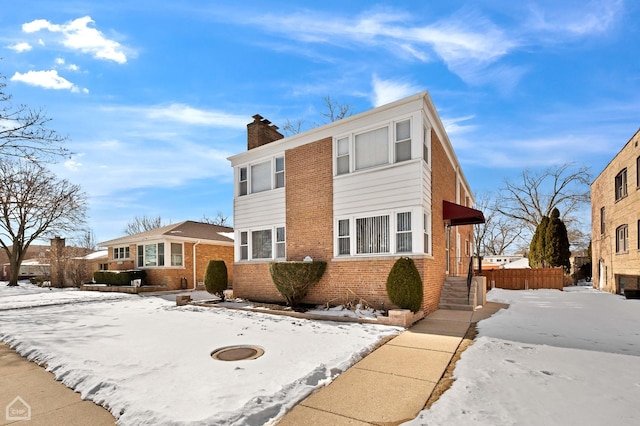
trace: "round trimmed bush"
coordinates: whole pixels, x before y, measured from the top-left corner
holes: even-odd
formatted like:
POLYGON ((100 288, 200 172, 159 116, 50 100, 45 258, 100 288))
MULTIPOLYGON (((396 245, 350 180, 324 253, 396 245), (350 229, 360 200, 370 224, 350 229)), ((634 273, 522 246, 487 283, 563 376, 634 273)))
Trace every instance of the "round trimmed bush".
POLYGON ((422 304, 423 292, 422 280, 416 267, 412 259, 406 257, 402 257, 397 260, 389 273, 386 284, 387 295, 392 303, 404 309, 408 309, 413 312, 417 312, 422 304))
POLYGON ((207 292, 219 296, 224 300, 224 295, 223 291, 227 289, 228 283, 228 277, 226 265, 223 260, 209 260, 204 277, 204 285, 207 292))
POLYGON ((297 307, 307 294, 310 288, 320 280, 326 268, 326 261, 300 262, 290 261, 288 262, 272 262, 269 266, 269 270, 273 281, 277 289, 289 305, 293 307, 297 307))

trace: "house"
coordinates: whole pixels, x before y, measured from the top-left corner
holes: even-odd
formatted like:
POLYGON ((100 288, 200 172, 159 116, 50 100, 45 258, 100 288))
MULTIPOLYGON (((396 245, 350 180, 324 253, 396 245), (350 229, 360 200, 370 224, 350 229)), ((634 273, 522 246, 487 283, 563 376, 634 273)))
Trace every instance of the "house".
POLYGON ((512 262, 520 260, 525 257, 521 255, 485 255, 483 258, 483 262, 489 262, 497 264, 501 267, 503 267, 508 264, 512 262))
POLYGON ((319 283, 312 288, 305 301, 309 303, 343 304, 348 299, 365 301, 374 307, 391 307, 386 291, 386 279, 395 261, 402 256, 413 258, 424 285, 423 312, 428 313, 437 309, 445 277, 459 275, 467 276, 473 244, 473 224, 484 222, 483 212, 473 209, 474 199, 443 125, 427 92, 422 93, 286 138, 269 121, 257 114, 247 127, 248 151, 230 157, 235 179, 234 210, 235 244, 234 295, 255 300, 283 301, 270 278, 269 263, 273 261, 300 261, 307 257, 327 262, 327 268, 319 283))
POLYGON ((164 286, 169 290, 185 288, 197 288, 198 283, 201 283, 209 260, 224 260, 227 267, 229 282, 232 283, 234 246, 233 239, 233 228, 192 221, 184 221, 179 223, 165 226, 152 230, 99 243, 103 247, 107 247, 108 253, 106 264, 108 270, 127 270, 138 269, 146 271, 146 285, 164 286))
MULTIPOLYGON (((30 245, 26 252, 23 263, 28 262, 24 269, 21 268, 20 273, 20 277, 29 277, 39 275, 49 275, 49 268, 48 261, 50 246, 42 245, 30 245), (46 265, 44 271, 41 267, 33 266, 35 265, 46 265)), ((0 250, 0 280, 9 280, 10 276, 10 266, 9 259, 5 251, 6 250, 0 250)))
POLYGON ((592 221, 592 259, 593 271, 592 280, 595 288, 614 293, 623 293, 625 289, 639 289, 640 283, 640 128, 604 169, 591 185, 592 221))
POLYGON ((529 264, 529 259, 520 257, 518 260, 514 260, 510 262, 506 263, 501 266, 502 269, 531 269, 531 266, 529 264))

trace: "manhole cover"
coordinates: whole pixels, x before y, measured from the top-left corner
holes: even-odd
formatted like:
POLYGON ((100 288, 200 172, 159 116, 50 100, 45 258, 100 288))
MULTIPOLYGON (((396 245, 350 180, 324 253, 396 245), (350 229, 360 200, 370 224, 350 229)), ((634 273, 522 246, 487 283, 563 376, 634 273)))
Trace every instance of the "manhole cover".
POLYGON ((230 346, 217 349, 210 354, 213 359, 224 361, 234 361, 255 359, 263 355, 265 351, 261 348, 256 346, 241 345, 243 346, 230 346))

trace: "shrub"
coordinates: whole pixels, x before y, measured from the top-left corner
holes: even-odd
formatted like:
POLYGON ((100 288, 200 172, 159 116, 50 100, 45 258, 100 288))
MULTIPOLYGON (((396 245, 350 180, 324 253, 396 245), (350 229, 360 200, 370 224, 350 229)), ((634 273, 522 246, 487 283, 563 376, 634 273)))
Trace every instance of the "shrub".
POLYGON ((387 293, 391 302, 401 308, 410 310, 413 312, 417 312, 422 304, 423 292, 422 280, 416 267, 412 259, 406 257, 402 257, 397 260, 389 273, 386 284, 387 293))
POLYGON ((269 270, 273 281, 280 294, 284 297, 289 306, 296 307, 307 294, 310 288, 318 282, 322 276, 326 268, 326 262, 322 261, 314 261, 310 262, 274 262, 270 263, 269 270))
POLYGON ((143 270, 130 270, 128 271, 95 271, 93 274, 93 280, 97 283, 99 283, 116 286, 130 286, 133 279, 140 279, 144 282, 147 273, 143 270))
POLYGON ((207 292, 211 294, 217 295, 224 300, 224 295, 223 291, 227 289, 228 283, 228 277, 226 265, 223 260, 210 260, 207 265, 204 277, 204 285, 207 292))

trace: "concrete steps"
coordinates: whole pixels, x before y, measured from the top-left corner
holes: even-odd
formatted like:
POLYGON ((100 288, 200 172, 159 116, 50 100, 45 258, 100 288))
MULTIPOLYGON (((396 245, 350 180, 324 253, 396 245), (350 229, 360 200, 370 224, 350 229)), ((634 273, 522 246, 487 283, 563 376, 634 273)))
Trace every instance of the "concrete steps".
POLYGON ((439 303, 439 309, 456 310, 462 310, 473 311, 475 308, 477 299, 476 286, 472 284, 470 292, 467 286, 467 281, 466 277, 447 277, 443 286, 439 303))

